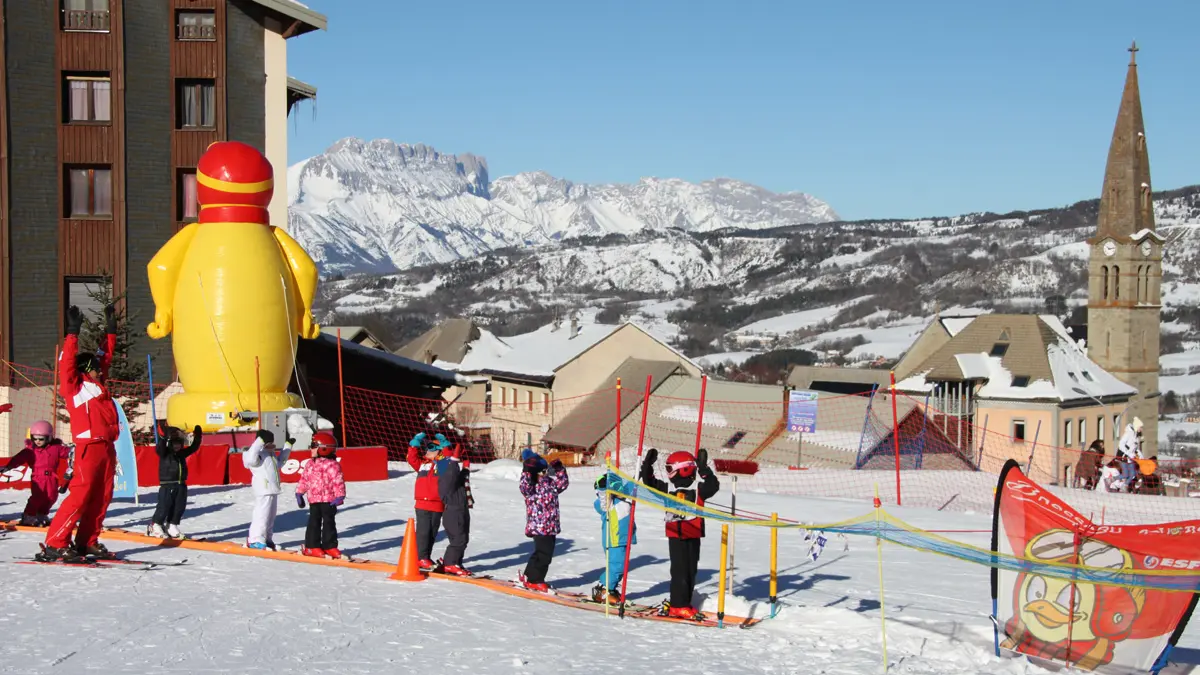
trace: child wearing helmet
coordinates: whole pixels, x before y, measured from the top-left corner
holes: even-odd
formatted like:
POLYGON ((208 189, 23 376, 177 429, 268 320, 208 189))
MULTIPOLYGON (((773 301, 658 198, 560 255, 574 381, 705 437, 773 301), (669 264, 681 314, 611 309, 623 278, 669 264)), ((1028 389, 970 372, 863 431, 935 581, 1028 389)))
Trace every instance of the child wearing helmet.
POLYGON ((335 518, 337 507, 343 503, 346 493, 344 475, 335 454, 336 439, 328 432, 319 432, 313 436, 314 456, 303 466, 296 490, 296 502, 300 508, 304 508, 306 494, 308 498, 309 513, 303 556, 340 558, 335 518))
MULTIPOLYGON (((670 600, 664 603, 660 614, 676 618, 691 619, 699 617, 699 613, 692 605, 699 560, 701 539, 705 535, 704 518, 696 516, 682 515, 668 511, 666 526, 671 566, 670 600)), ((646 452, 641 471, 642 483, 660 492, 666 493, 678 499, 701 506, 719 491, 719 481, 708 464, 707 450, 701 448, 695 457, 687 451, 672 452, 667 458, 666 466, 669 483, 656 478, 654 466, 658 454, 656 449, 650 448, 646 452), (697 486, 696 479, 698 475, 701 480, 697 486)))
POLYGON ((50 524, 49 512, 54 505, 60 492, 66 490, 66 482, 60 490, 58 475, 60 463, 64 460, 68 461, 66 481, 70 481, 74 455, 62 441, 54 437, 54 432, 50 422, 40 420, 31 425, 24 449, 8 460, 3 470, 26 466, 31 468, 31 493, 20 521, 20 525, 44 527, 50 524))
POLYGON ((187 500, 187 479, 188 475, 187 458, 199 450, 203 435, 201 427, 197 424, 193 430, 192 442, 185 447, 185 432, 177 427, 167 427, 159 434, 156 444, 156 453, 159 459, 159 490, 156 508, 146 535, 152 537, 181 539, 185 538, 179 527, 187 500))
POLYGON ((287 438, 282 450, 276 449, 274 433, 266 429, 260 429, 257 433, 254 441, 242 454, 243 466, 250 471, 252 492, 255 500, 246 544, 248 548, 259 550, 276 549, 273 539, 273 529, 278 507, 278 497, 281 492, 281 481, 280 466, 287 462, 295 439, 287 438))
POLYGON ((439 531, 445 507, 441 499, 438 470, 439 462, 446 458, 445 452, 449 449, 450 445, 446 438, 438 432, 431 440, 424 431, 414 436, 409 445, 406 460, 417 474, 414 486, 417 546, 419 567, 427 572, 435 567, 432 557, 432 549, 439 531))
POLYGON ((593 602, 606 602, 615 604, 621 601, 619 586, 624 575, 627 547, 636 543, 636 531, 631 519, 631 503, 618 492, 630 490, 630 486, 614 474, 607 473, 600 476, 593 485, 598 494, 593 506, 601 517, 603 547, 607 552, 607 564, 592 592, 593 602))
POLYGON ((525 501, 527 519, 525 533, 534 542, 534 549, 520 578, 522 585, 527 589, 542 592, 549 592, 549 587, 544 581, 552 560, 557 536, 561 531, 559 495, 569 487, 569 477, 562 463, 557 459, 550 463, 528 447, 522 453, 523 469, 519 484, 520 491, 525 501))

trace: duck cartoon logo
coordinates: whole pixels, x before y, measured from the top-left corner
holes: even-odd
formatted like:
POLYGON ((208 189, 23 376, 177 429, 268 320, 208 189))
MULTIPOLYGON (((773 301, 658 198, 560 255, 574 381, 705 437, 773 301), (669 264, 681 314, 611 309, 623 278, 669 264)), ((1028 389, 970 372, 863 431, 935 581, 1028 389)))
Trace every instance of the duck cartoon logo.
MULTIPOLYGON (((1114 644, 1130 636, 1134 623, 1145 606, 1145 589, 1081 583, 1026 572, 1018 575, 1013 590, 1013 617, 1006 623, 1005 632, 1009 636, 1001 646, 1033 656, 1069 662, 1079 669, 1090 670, 1112 662, 1114 644)), ((1129 553, 1109 544, 1096 540, 1078 540, 1073 531, 1052 528, 1031 539, 1025 550, 1025 559, 1042 563, 1076 565, 1125 571, 1134 569, 1129 553)))
POLYGON ((1053 493, 1026 477, 1016 462, 1010 460, 1001 471, 995 502, 993 551, 1022 560, 1020 568, 996 567, 992 574, 992 595, 996 608, 997 646, 1032 658, 1067 665, 1080 670, 1156 671, 1182 632, 1196 604, 1200 573, 1189 572, 1189 559, 1200 546, 1200 523, 1189 521, 1156 525, 1098 526, 1053 493))

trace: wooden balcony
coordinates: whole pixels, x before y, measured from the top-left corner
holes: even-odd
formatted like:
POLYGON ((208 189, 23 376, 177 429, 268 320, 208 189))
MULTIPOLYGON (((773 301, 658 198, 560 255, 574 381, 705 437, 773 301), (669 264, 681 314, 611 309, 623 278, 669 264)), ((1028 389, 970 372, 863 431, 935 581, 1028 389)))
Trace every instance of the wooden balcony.
POLYGON ((110 32, 110 12, 106 10, 63 10, 63 22, 62 27, 64 31, 77 32, 110 32))

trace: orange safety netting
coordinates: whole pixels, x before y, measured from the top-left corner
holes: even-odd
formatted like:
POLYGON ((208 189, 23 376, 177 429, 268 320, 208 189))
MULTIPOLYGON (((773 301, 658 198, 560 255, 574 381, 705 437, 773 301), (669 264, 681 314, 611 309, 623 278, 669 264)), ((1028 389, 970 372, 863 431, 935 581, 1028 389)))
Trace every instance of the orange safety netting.
MULTIPOLYGON (((1200 502, 1190 498, 1192 483, 1200 473, 1200 461, 1162 458, 1148 476, 1139 473, 1129 493, 1103 494, 1091 490, 1094 456, 1078 445, 1054 447, 1050 428, 1032 426, 1020 438, 979 412, 945 413, 925 400, 881 389, 856 395, 820 394, 816 404, 815 426, 804 432, 787 429, 787 396, 783 388, 723 383, 706 392, 700 379, 678 378, 657 384, 644 407, 643 388, 632 383, 563 399, 534 388, 494 387, 488 401, 474 387, 453 400, 408 397, 321 381, 305 382, 309 405, 334 423, 337 439, 352 447, 385 446, 392 460, 401 460, 416 433, 441 433, 462 445, 475 463, 519 456, 524 447, 557 454, 569 463, 602 467, 608 454, 627 472, 636 473, 638 441, 659 450, 660 464, 671 451, 705 448, 712 459, 755 462, 758 472, 738 478, 740 489, 804 496, 871 500, 878 491, 884 503, 959 511, 991 512, 998 471, 1008 459, 1018 460, 1031 478, 1048 487, 1097 522, 1112 524, 1182 520, 1200 517, 1200 502)), ((59 436, 69 441, 69 429, 61 405, 56 409, 51 395, 53 371, 5 363, 0 402, 14 405, 10 412, 0 416, 0 457, 18 451, 33 420, 55 418, 59 436)), ((149 386, 145 383, 110 382, 111 389, 124 406, 140 443, 150 438, 149 386)), ((155 386, 157 416, 164 418, 167 400, 180 386, 155 386)), ((1116 441, 1111 417, 1102 431, 1109 461, 1114 457, 1116 441)))

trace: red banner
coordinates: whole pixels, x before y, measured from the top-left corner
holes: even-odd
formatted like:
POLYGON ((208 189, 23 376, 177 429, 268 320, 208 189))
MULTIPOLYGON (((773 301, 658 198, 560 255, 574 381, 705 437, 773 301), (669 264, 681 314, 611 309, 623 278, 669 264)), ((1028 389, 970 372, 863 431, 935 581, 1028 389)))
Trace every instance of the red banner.
MULTIPOLYGON (((0 471, 0 490, 5 489, 10 489, 27 490, 31 488, 31 483, 32 471, 31 467, 24 466, 11 469, 4 471, 0 471)), ((65 478, 65 475, 67 463, 64 461, 60 463, 58 472, 60 485, 65 478)), ((8 458, 4 458, 3 462, 7 462, 8 458)))
POLYGON ((997 494, 993 533, 995 550, 1036 564, 1027 572, 993 569, 993 596, 997 603, 997 620, 1001 630, 1001 647, 1034 657, 1089 670, 1110 665, 1127 669, 1150 670, 1164 650, 1177 639, 1177 628, 1186 623, 1193 606, 1193 593, 1102 584, 1085 581, 1091 573, 1080 569, 1078 581, 1043 575, 1050 565, 1074 565, 1123 572, 1142 570, 1200 568, 1200 520, 1151 525, 1096 525, 1062 500, 1025 476, 1014 461, 1002 471, 997 494))
MULTIPOLYGON (((384 480, 388 479, 387 458, 387 449, 383 447, 369 447, 367 448, 348 448, 338 449, 336 455, 342 468, 344 477, 347 482, 355 482, 384 480)), ((311 450, 292 451, 288 460, 281 468, 281 478, 284 483, 298 483, 300 471, 312 456, 311 450)), ((228 465, 228 484, 250 484, 250 471, 245 468, 240 455, 230 455, 228 465)))
MULTIPOLYGON (((188 472, 188 485, 193 486, 225 485, 229 445, 221 444, 219 445, 202 445, 197 452, 187 458, 188 472)), ((159 485, 159 459, 153 445, 135 447, 138 472, 138 487, 150 487, 159 485)))

